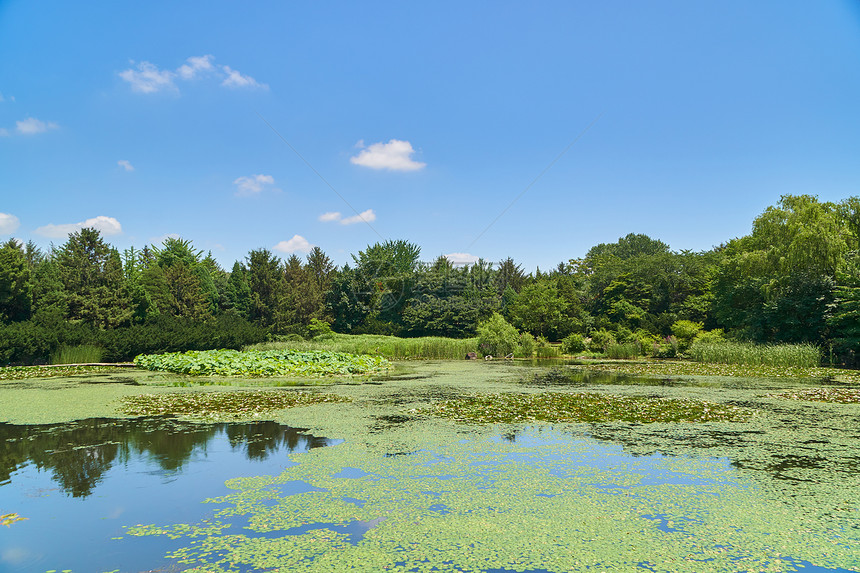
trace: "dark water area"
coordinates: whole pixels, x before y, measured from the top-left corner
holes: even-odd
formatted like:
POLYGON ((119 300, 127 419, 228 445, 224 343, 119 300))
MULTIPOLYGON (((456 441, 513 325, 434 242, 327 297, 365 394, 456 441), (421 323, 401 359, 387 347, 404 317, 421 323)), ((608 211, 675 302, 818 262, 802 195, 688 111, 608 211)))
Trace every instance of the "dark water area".
POLYGON ((340 443, 272 422, 197 424, 162 418, 133 419, 92 419, 53 425, 20 425, 0 424, 0 514, 14 511, 26 519, 0 531, 0 572, 43 572, 51 569, 83 572, 173 570, 176 564, 165 559, 166 547, 163 539, 113 539, 124 536, 124 525, 206 520, 213 507, 199 502, 204 498, 226 494, 225 480, 236 477, 279 473, 293 464, 287 455, 340 443))

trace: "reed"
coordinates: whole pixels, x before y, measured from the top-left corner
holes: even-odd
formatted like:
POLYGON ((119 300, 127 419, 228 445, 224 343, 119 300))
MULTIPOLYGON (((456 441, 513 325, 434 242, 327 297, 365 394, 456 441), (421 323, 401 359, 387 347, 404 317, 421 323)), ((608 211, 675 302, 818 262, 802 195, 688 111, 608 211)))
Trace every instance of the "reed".
POLYGON ((356 354, 366 354, 383 356, 390 359, 463 359, 467 353, 477 351, 477 338, 457 339, 438 337, 402 338, 392 336, 332 334, 308 340, 283 340, 256 344, 245 348, 256 350, 326 350, 356 354))
POLYGON ((704 342, 695 342, 688 351, 689 357, 696 362, 791 367, 816 367, 820 365, 821 359, 821 353, 819 348, 810 344, 787 344, 759 345, 751 343, 729 342, 708 343, 704 342))
POLYGON ((50 364, 75 364, 98 363, 102 362, 102 358, 104 353, 104 349, 94 345, 85 344, 73 346, 67 345, 61 345, 50 355, 49 360, 50 364))
POLYGON ((630 342, 626 343, 619 343, 609 344, 606 348, 605 353, 605 357, 612 359, 633 359, 638 357, 641 353, 641 345, 637 342, 630 342))

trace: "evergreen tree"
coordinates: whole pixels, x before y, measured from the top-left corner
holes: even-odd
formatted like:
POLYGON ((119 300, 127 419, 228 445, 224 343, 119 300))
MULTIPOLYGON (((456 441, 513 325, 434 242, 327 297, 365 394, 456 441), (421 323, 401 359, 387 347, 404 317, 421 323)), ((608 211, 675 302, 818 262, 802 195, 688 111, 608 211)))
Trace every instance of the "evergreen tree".
POLYGON ((124 287, 121 258, 118 252, 103 241, 98 230, 90 228, 85 228, 70 235, 68 240, 55 254, 59 278, 64 287, 68 318, 85 322, 101 328, 113 327, 128 323, 133 315, 128 294, 124 287))
POLYGON ((15 322, 29 319, 31 312, 32 286, 30 280, 30 269, 27 261, 26 252, 16 240, 10 239, 0 247, 0 322, 15 322))

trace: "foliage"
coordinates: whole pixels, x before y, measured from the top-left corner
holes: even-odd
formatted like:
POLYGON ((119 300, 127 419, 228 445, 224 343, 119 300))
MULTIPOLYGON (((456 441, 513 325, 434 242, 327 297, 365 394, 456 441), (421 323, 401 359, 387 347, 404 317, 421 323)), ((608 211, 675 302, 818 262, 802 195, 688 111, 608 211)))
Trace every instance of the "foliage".
POLYGON ((751 415, 750 411, 734 406, 689 399, 657 398, 589 393, 554 393, 536 394, 484 394, 458 400, 449 400, 437 403, 429 411, 433 414, 468 423, 591 422, 621 421, 638 423, 675 422, 747 421, 751 415))
POLYGON ((313 318, 309 323, 308 330, 312 338, 331 338, 334 334, 329 324, 329 323, 313 318))
POLYGON ((590 334, 590 340, 588 343, 588 350, 592 352, 604 352, 607 347, 616 342, 614 335, 610 332, 602 329, 594 331, 590 334))
POLYGON ((536 341, 535 356, 538 358, 555 358, 559 357, 559 347, 551 344, 545 337, 539 336, 536 341))
POLYGON ((362 375, 385 372, 391 364, 385 359, 377 356, 363 355, 356 355, 326 351, 312 351, 304 352, 285 350, 274 350, 262 351, 210 350, 137 356, 134 360, 135 365, 150 370, 160 370, 192 375, 211 376, 319 376, 342 375, 362 375))
POLYGON ((45 363, 60 346, 96 345, 104 349, 103 360, 111 362, 127 361, 139 354, 222 348, 238 349, 244 346, 265 340, 267 335, 266 331, 237 316, 227 314, 206 322, 202 322, 172 317, 168 315, 158 315, 141 324, 133 324, 126 327, 102 330, 83 323, 76 323, 60 320, 41 322, 34 320, 15 323, 0 329, 0 365, 45 363))
POLYGON ((678 341, 679 352, 685 352, 692 343, 703 330, 703 323, 686 320, 680 320, 672 324, 672 333, 678 341))
POLYGON ((565 354, 572 355, 584 351, 586 348, 585 338, 579 333, 572 333, 564 338, 561 345, 562 351, 565 354))
POLYGON ((499 313, 494 313, 490 318, 478 326, 478 347, 481 354, 496 356, 505 356, 515 351, 519 345, 520 335, 516 328, 508 323, 499 313))
POLYGON ((807 368, 819 366, 821 359, 820 348, 809 344, 792 344, 762 345, 734 342, 710 343, 696 341, 689 350, 689 357, 698 362, 708 362, 730 364, 741 364, 807 368))
POLYGON ((708 331, 701 331, 695 336, 694 342, 711 343, 720 343, 726 340, 723 329, 716 329, 708 331))
POLYGON ((9 240, 0 247, 0 323, 19 321, 29 318, 31 311, 31 305, 32 287, 30 281, 30 270, 27 264, 26 255, 23 247, 16 240, 9 240))
POLYGON ((519 343, 515 354, 519 357, 530 358, 535 354, 536 342, 534 336, 527 332, 522 332, 520 335, 519 343))
POLYGON ((662 341, 653 343, 652 348, 652 356, 659 358, 675 358, 679 353, 679 345, 677 339, 673 336, 667 336, 662 341))
POLYGON ((536 336, 544 336, 557 340, 567 334, 567 306, 564 300, 560 298, 557 287, 547 282, 537 282, 522 288, 516 298, 506 309, 506 313, 512 324, 518 329, 527 331, 536 336))

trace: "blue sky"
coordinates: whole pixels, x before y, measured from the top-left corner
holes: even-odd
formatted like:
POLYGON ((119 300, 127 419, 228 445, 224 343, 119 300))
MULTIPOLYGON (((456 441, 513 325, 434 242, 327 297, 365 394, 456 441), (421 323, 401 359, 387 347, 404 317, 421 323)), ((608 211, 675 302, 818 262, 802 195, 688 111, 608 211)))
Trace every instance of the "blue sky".
POLYGON ((749 232, 752 220, 783 194, 809 193, 834 202, 860 193, 860 4, 843 0, 795 1, 503 2, 79 2, 0 0, 0 239, 15 237, 49 247, 82 225, 95 225, 120 250, 180 236, 211 252, 228 269, 252 249, 265 247, 284 257, 318 244, 339 265, 371 242, 404 238, 421 245, 424 260, 455 253, 497 261, 510 256, 530 271, 584 255, 590 246, 636 231, 663 240, 674 249, 703 250, 749 232))

